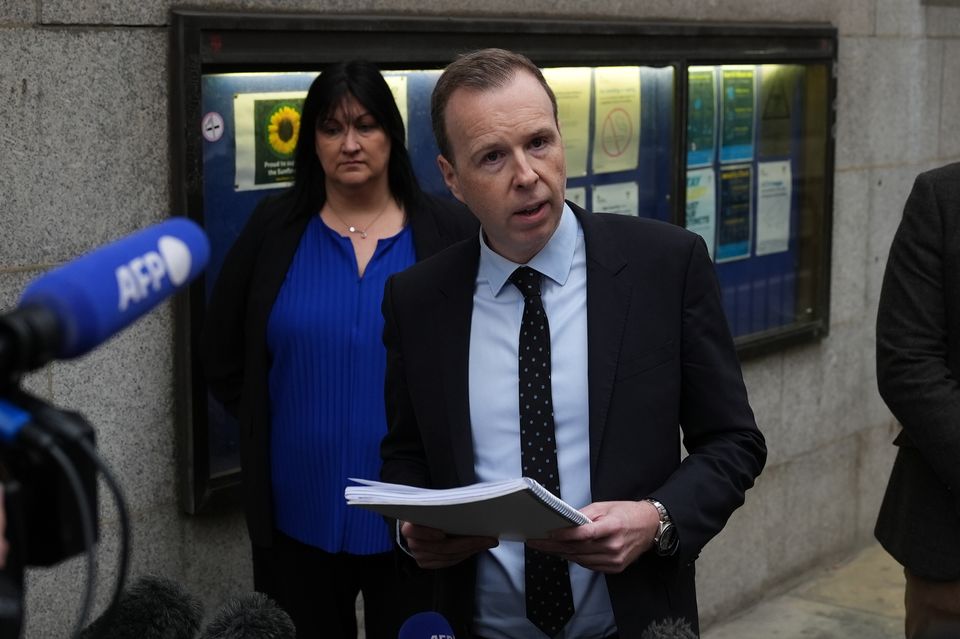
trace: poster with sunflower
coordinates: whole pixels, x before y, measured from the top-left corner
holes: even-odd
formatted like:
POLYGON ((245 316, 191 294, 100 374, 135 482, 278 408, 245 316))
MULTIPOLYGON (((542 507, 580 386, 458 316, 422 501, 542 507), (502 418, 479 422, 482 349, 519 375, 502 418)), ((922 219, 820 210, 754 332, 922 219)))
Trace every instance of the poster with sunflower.
POLYGON ((236 172, 235 189, 239 191, 272 188, 292 182, 294 174, 294 153, 300 128, 300 119, 305 92, 285 92, 281 93, 257 93, 235 94, 234 101, 236 152, 236 172))

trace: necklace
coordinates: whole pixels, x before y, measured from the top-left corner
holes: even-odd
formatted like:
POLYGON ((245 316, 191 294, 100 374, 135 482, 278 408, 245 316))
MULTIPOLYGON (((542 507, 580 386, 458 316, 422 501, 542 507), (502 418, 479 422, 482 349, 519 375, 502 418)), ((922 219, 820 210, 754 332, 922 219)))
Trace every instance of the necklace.
POLYGON ((368 232, 384 213, 390 202, 390 198, 388 198, 382 209, 374 217, 366 227, 362 229, 356 226, 347 224, 328 202, 325 204, 331 213, 341 224, 347 228, 349 232, 359 234, 361 239, 366 239, 368 235, 368 232))

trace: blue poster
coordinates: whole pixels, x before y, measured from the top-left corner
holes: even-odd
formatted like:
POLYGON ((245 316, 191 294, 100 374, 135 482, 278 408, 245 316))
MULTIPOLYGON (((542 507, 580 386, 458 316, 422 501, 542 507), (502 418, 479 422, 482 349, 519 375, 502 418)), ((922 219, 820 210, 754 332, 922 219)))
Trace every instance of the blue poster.
POLYGON ((717 230, 716 261, 721 262, 746 258, 750 256, 751 223, 752 167, 748 165, 723 168, 720 172, 720 202, 718 211, 717 230))

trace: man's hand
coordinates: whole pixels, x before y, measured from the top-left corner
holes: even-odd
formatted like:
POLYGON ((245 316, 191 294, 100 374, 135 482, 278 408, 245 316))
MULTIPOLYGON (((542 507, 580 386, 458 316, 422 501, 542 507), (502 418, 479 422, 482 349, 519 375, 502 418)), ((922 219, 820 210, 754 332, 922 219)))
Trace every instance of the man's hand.
POLYGON ((594 502, 580 510, 593 521, 589 524, 559 529, 551 531, 549 539, 539 540, 527 540, 527 545, 541 551, 554 554, 592 570, 605 573, 620 573, 636 560, 639 556, 651 548, 653 539, 659 526, 659 514, 653 505, 645 501, 594 502))
POLYGON ((457 564, 477 553, 497 546, 499 542, 496 538, 472 536, 453 536, 434 528, 403 522, 399 531, 406 541, 407 548, 421 568, 432 569, 444 568, 457 564))

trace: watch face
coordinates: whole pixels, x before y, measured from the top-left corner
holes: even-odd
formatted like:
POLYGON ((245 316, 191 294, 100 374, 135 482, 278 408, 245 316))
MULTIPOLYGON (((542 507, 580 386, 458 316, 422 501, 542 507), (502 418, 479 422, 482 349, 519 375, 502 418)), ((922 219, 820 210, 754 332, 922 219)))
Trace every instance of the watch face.
POLYGON ((668 524, 663 527, 659 540, 658 551, 662 554, 671 554, 675 548, 678 541, 675 528, 672 524, 668 524))

